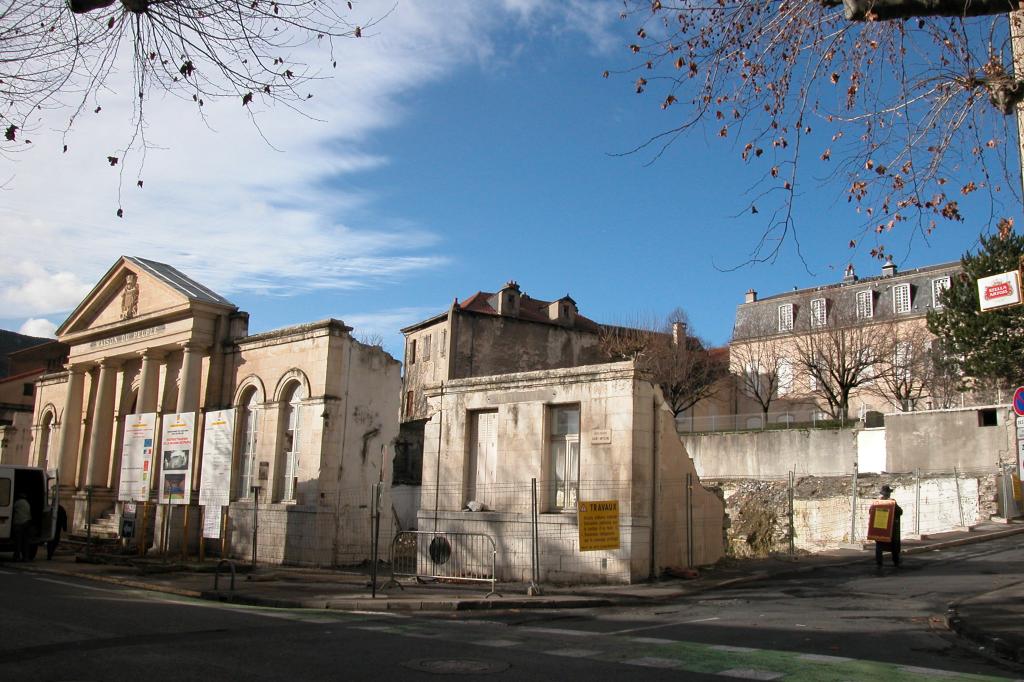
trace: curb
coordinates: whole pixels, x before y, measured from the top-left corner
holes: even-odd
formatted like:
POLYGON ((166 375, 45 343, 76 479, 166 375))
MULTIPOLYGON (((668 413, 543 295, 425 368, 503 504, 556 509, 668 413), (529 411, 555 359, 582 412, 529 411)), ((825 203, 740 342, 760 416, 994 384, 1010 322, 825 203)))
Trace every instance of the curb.
POLYGON ((1002 657, 1018 663, 1024 663, 1024 647, 1017 646, 997 636, 987 634, 964 621, 959 615, 955 607, 950 607, 946 620, 951 630, 959 636, 990 650, 1002 657))
POLYGON ((559 609, 607 607, 614 604, 614 600, 597 598, 560 599, 556 598, 491 600, 485 599, 410 599, 394 600, 387 598, 378 599, 356 598, 331 598, 307 600, 276 599, 262 596, 227 592, 204 591, 195 595, 203 599, 226 603, 275 608, 356 611, 463 611, 517 609, 559 609))

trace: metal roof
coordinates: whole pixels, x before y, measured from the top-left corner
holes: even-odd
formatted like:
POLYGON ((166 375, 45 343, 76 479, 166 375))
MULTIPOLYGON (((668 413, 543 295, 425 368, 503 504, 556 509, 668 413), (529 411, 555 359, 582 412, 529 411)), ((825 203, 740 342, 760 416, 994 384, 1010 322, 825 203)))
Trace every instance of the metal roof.
POLYGON ((231 302, 210 289, 190 278, 175 268, 166 264, 131 256, 124 256, 125 260, 134 264, 143 270, 162 281, 191 300, 228 306, 237 307, 231 302))

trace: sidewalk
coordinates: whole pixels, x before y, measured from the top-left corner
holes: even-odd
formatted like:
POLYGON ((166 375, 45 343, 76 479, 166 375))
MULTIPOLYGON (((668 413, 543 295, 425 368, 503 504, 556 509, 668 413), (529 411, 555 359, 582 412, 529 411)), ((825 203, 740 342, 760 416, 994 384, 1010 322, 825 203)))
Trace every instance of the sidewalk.
MULTIPOLYGON (((379 576, 375 599, 366 572, 272 566, 261 566, 252 571, 243 561, 235 562, 238 571, 232 588, 231 572, 223 568, 215 585, 216 558, 205 563, 97 555, 95 562, 87 562, 65 550, 50 561, 41 558, 29 563, 2 562, 3 567, 27 571, 78 577, 136 588, 198 598, 268 607, 379 611, 443 611, 485 609, 584 608, 661 603, 713 589, 838 566, 874 561, 873 551, 846 549, 813 555, 724 562, 702 571, 696 579, 670 579, 631 585, 543 586, 543 596, 527 596, 525 584, 497 584, 496 595, 488 597, 489 583, 464 584, 403 582, 402 586, 382 587, 391 576, 385 569, 379 576)), ((1014 660, 1024 661, 1024 580, 1012 586, 950 604, 948 619, 951 629, 1014 660)), ((903 541, 904 553, 910 555, 1024 533, 1024 522, 1006 524, 986 523, 969 530, 903 541)))

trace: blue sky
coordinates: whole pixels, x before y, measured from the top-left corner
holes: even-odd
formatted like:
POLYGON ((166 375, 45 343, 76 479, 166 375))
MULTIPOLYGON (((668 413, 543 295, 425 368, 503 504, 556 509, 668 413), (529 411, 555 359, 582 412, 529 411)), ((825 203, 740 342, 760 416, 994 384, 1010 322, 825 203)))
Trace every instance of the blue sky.
MULTIPOLYGON (((37 147, 13 160, 0 197, 0 233, 11 248, 0 254, 0 327, 42 334, 56 326, 121 253, 166 262, 210 286, 250 313, 253 332, 329 317, 342 318, 362 334, 383 334, 388 350, 400 356, 399 328, 445 309, 452 300, 516 279, 529 295, 544 299, 571 294, 587 317, 612 323, 663 315, 679 305, 688 312, 694 330, 716 344, 727 342, 736 306, 751 286, 763 295, 836 281, 851 259, 861 276, 876 274, 882 263, 847 247, 857 219, 835 188, 807 187, 796 214, 803 260, 790 242, 774 263, 724 270, 745 260, 764 227, 765 216, 744 214, 744 193, 756 176, 738 163, 738 150, 709 134, 684 137, 651 166, 648 154, 614 156, 673 124, 677 110, 661 111, 658 97, 633 95, 630 76, 602 78, 602 71, 632 65, 628 49, 634 27, 617 19, 618 3, 506 1, 501 3, 400 3, 369 37, 342 45, 336 77, 314 84, 313 120, 270 110, 258 113, 266 143, 234 104, 211 105, 209 127, 173 99, 151 106, 150 136, 154 144, 141 169, 145 190, 124 189, 125 219, 118 220, 117 177, 95 162, 123 140, 125 104, 112 95, 104 103, 105 116, 88 119, 73 132, 69 155, 59 154, 51 122, 40 121, 37 147)), ((959 224, 943 224, 927 242, 906 232, 886 236, 886 245, 903 269, 957 259, 987 226, 983 212, 959 224)), ((380 14, 392 5, 367 2, 356 10, 380 14)), ((138 172, 130 156, 126 172, 138 172)))

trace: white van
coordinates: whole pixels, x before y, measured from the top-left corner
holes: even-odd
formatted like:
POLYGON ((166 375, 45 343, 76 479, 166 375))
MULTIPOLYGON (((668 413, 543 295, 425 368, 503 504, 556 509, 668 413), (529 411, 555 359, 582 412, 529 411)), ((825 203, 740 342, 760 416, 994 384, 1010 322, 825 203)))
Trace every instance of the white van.
POLYGON ((56 471, 50 471, 37 467, 10 465, 0 465, 0 552, 13 552, 12 521, 14 501, 21 492, 27 494, 32 512, 32 524, 29 531, 29 560, 34 558, 39 546, 51 540, 55 535, 59 503, 59 479, 56 471))

